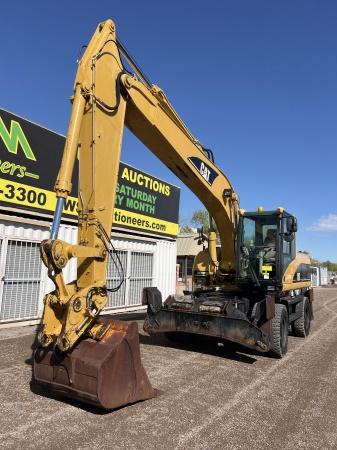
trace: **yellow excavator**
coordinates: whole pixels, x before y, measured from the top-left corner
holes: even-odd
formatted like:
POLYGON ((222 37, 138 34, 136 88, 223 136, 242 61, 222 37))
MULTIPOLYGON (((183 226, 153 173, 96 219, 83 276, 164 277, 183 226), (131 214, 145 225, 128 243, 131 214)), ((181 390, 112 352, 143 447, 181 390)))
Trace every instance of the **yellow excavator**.
POLYGON ((212 152, 201 145, 192 135, 169 102, 163 91, 148 80, 116 36, 115 24, 109 19, 99 25, 79 62, 72 100, 72 109, 63 156, 55 187, 57 202, 50 238, 41 243, 41 256, 56 289, 45 296, 42 323, 38 338, 39 344, 34 354, 34 380, 51 391, 108 409, 156 396, 141 362, 137 324, 107 319, 99 315, 107 303, 108 295, 106 276, 108 258, 113 258, 117 271, 121 272, 121 264, 111 242, 111 230, 124 124, 174 173, 195 193, 210 214, 210 230, 207 236, 200 229, 200 239, 203 249, 196 257, 193 270, 194 290, 179 297, 173 293, 163 302, 159 290, 154 287, 145 288, 142 300, 148 311, 143 329, 151 334, 164 332, 170 338, 204 335, 223 341, 231 341, 262 352, 270 352, 281 358, 287 351, 288 329, 291 324, 294 334, 305 337, 309 333, 312 316, 312 291, 310 287, 310 260, 306 254, 296 254, 295 241, 297 226, 296 218, 281 208, 271 211, 246 212, 240 208, 238 196, 227 178, 215 164, 212 152), (72 188, 72 175, 76 158, 79 162, 78 211, 78 244, 73 245, 57 239, 64 203, 72 188), (66 285, 61 271, 71 258, 77 258, 77 279, 66 285))

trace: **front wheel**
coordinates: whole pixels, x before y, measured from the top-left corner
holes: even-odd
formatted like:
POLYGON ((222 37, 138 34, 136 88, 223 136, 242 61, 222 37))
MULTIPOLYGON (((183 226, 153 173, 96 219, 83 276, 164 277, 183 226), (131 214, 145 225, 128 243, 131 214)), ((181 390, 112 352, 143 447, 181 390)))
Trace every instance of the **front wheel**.
POLYGON ((288 347, 288 330, 289 322, 287 309, 285 305, 279 304, 275 304, 275 316, 272 320, 272 340, 271 353, 274 357, 281 358, 287 353, 288 347))

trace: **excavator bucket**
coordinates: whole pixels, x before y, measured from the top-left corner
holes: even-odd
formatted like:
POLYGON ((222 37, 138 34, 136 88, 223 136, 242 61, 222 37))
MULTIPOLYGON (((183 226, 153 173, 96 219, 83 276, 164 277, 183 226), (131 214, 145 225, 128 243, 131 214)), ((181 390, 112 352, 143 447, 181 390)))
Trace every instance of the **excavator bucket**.
POLYGON ((97 322, 108 326, 102 338, 98 341, 90 338, 82 339, 72 350, 63 353, 49 348, 38 347, 34 354, 34 378, 37 383, 47 388, 48 392, 68 397, 106 409, 113 409, 139 401, 155 397, 155 391, 151 385, 141 362, 138 329, 137 322, 130 322, 114 321, 101 318, 97 322))

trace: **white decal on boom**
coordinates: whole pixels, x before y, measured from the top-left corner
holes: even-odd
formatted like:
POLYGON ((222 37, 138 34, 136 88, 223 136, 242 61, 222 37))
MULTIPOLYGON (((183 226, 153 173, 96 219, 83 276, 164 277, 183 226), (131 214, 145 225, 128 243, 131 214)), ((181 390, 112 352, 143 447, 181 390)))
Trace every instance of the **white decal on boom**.
POLYGON ((207 182, 210 183, 209 181, 210 171, 203 162, 201 162, 200 169, 200 173, 207 182))

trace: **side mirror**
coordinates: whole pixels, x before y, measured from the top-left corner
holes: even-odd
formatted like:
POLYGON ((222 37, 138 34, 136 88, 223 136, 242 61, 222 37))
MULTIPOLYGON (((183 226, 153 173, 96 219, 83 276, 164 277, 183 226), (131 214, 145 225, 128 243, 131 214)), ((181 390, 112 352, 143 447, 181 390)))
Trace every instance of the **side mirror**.
POLYGON ((289 234, 297 232, 297 219, 294 217, 290 217, 288 218, 287 219, 287 230, 289 234))

